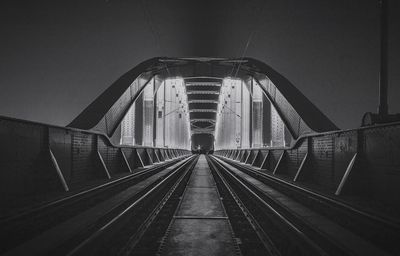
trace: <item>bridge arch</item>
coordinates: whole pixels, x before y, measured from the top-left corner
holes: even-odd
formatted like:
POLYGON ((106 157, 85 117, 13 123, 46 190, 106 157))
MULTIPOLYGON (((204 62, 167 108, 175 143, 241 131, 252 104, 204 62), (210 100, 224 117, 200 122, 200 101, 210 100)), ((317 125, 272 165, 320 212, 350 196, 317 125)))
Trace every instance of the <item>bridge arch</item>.
POLYGON ((227 77, 234 77, 242 79, 246 83, 258 83, 271 103, 275 108, 293 138, 296 139, 305 134, 338 130, 336 126, 287 79, 268 65, 253 58, 234 59, 230 58, 177 58, 155 57, 141 63, 123 75, 117 80, 99 96, 67 126, 82 129, 99 131, 112 137, 132 104, 150 81, 154 81, 155 88, 159 87, 164 80, 170 77, 195 78, 212 78, 221 79, 227 77))

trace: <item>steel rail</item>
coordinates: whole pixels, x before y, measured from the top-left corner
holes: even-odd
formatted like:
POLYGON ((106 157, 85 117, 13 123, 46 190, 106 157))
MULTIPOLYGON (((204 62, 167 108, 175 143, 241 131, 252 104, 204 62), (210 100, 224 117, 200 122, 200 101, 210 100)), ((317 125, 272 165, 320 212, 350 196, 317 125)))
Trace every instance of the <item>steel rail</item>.
POLYGON ((309 247, 311 249, 318 255, 329 255, 329 253, 327 252, 317 244, 295 224, 290 220, 282 214, 258 195, 255 191, 234 175, 224 166, 214 156, 210 156, 224 173, 230 176, 230 177, 235 183, 239 184, 241 188, 251 195, 259 204, 262 208, 266 209, 271 213, 286 227, 295 235, 301 240, 305 242, 309 247))
POLYGON ((353 213, 369 219, 373 221, 378 222, 390 228, 396 229, 400 230, 400 224, 395 222, 394 220, 387 219, 377 215, 364 211, 346 203, 337 199, 332 198, 328 196, 322 194, 289 182, 271 175, 255 169, 249 166, 245 166, 244 164, 234 160, 223 157, 216 156, 219 158, 229 163, 242 170, 245 170, 254 174, 259 177, 265 178, 266 179, 277 184, 286 186, 289 189, 294 189, 304 193, 308 196, 316 197, 316 201, 323 202, 343 208, 353 213))
MULTIPOLYGON (((182 183, 186 182, 187 183, 194 167, 197 162, 198 156, 190 165, 187 171, 178 179, 170 190, 166 194, 159 203, 154 209, 135 233, 131 235, 126 244, 119 252, 118 255, 131 255, 140 241, 148 230, 154 223, 156 219, 159 215, 168 201, 182 184, 182 183)), ((186 188, 187 184, 184 184, 186 188)))
POLYGON ((68 252, 67 255, 75 255, 79 254, 81 250, 85 248, 91 244, 96 242, 96 239, 100 238, 104 234, 110 231, 113 227, 115 225, 121 220, 129 214, 137 205, 145 200, 157 190, 175 176, 177 175, 180 170, 186 166, 189 161, 194 159, 195 156, 191 156, 184 164, 179 166, 166 177, 159 182, 155 185, 143 195, 128 206, 118 214, 99 228, 86 239, 78 244, 75 248, 68 252))
POLYGON ((210 166, 210 168, 217 176, 221 181, 224 187, 228 192, 236 203, 236 204, 241 210, 244 216, 248 221, 262 243, 265 249, 268 253, 268 255, 277 256, 281 255, 280 253, 273 243, 271 239, 260 226, 257 221, 252 215, 245 205, 231 187, 223 176, 218 170, 214 161, 207 157, 207 160, 210 166))
POLYGON ((174 159, 168 160, 160 164, 153 166, 145 167, 145 169, 135 173, 129 174, 123 177, 118 178, 100 185, 95 186, 91 188, 61 198, 39 206, 5 218, 0 220, 0 225, 13 220, 33 214, 36 212, 40 212, 48 208, 52 207, 56 207, 69 202, 70 201, 89 194, 94 192, 98 192, 102 189, 118 185, 123 182, 131 181, 129 180, 133 179, 138 178, 142 175, 170 166, 178 161, 184 157, 179 157, 174 159))
POLYGON ((2 230, 0 234, 4 243, 0 248, 0 252, 6 252, 15 248, 42 232, 44 232, 54 226, 74 216, 83 209, 87 209, 96 204, 107 199, 131 185, 136 184, 156 174, 157 172, 174 164, 184 165, 188 159, 183 160, 181 164, 178 161, 185 157, 179 157, 173 160, 147 168, 139 172, 122 177, 106 183, 48 203, 8 219, 1 222, 2 230), (84 202, 89 199, 89 205, 84 202), (75 206, 72 211, 70 206, 75 206))

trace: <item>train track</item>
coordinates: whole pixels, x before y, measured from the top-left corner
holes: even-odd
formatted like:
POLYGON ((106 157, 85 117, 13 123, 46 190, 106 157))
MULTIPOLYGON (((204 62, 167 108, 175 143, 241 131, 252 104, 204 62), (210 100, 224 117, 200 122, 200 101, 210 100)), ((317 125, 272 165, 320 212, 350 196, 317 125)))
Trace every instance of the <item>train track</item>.
MULTIPOLYGON (((31 230, 37 225, 43 230, 28 234, 23 242, 4 251, 8 255, 20 255, 29 251, 31 255, 231 255, 385 255, 398 255, 398 247, 394 241, 399 233, 396 224, 316 193, 277 179, 248 166, 221 157, 193 155, 168 167, 144 172, 103 188, 99 188, 80 196, 50 205, 26 215, 16 216, 14 221, 21 230, 31 230), (29 227, 29 219, 38 221, 29 227), (49 218, 49 224, 42 224, 49 218), (51 220, 52 215, 58 216, 51 220)), ((8 229, 12 231, 12 219, 8 229)))
MULTIPOLYGON (((253 255, 282 255, 278 247, 274 243, 265 231, 266 225, 257 221, 258 216, 252 214, 253 207, 248 207, 244 201, 248 198, 242 198, 240 188, 235 187, 231 180, 227 179, 217 162, 210 157, 206 157, 197 164, 192 174, 188 175, 166 201, 154 217, 148 217, 149 222, 143 225, 142 236, 133 235, 128 244, 117 254, 122 255, 253 255)), ((289 251, 295 253, 297 248, 289 251)))
POLYGON ((296 251, 297 255, 301 254, 308 255, 387 255, 392 254, 396 256, 399 252, 399 247, 395 242, 400 233, 397 224, 351 207, 333 199, 299 187, 270 176, 260 171, 228 159, 212 156, 211 158, 225 177, 242 196, 243 200, 251 206, 257 205, 253 212, 254 216, 261 215, 259 222, 261 226, 270 219, 269 228, 272 224, 275 228, 273 232, 266 232, 274 242, 278 249, 290 250, 282 254, 290 255, 296 251), (287 238, 282 240, 279 236, 279 229, 284 234, 285 227, 290 234, 287 238), (282 246, 278 245, 284 241, 282 246))
POLYGON ((133 204, 138 205, 137 201, 154 194, 154 189, 177 175, 195 161, 195 156, 156 166, 114 181, 50 203, 2 221, 1 236, 2 240, 1 253, 8 255, 20 255, 29 251, 31 255, 61 255, 66 254, 82 241, 133 204))

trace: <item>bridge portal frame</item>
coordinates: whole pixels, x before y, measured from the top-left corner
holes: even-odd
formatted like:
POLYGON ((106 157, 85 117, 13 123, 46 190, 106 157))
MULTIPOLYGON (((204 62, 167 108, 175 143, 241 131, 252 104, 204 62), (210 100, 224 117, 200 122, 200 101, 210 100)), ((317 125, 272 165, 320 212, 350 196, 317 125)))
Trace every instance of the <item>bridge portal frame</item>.
POLYGON ((310 133, 338 130, 339 129, 288 80, 265 63, 251 58, 234 59, 224 58, 175 58, 155 57, 141 63, 123 75, 107 89, 67 126, 87 130, 95 130, 106 134, 111 138, 120 124, 127 111, 150 80, 155 77, 155 83, 162 83, 163 79, 170 77, 196 77, 200 76, 215 77, 229 77, 234 73, 244 81, 250 77, 254 78, 259 84, 270 101, 276 109, 282 120, 295 140, 301 136, 310 133), (240 70, 237 66, 240 61, 240 70), (238 72, 233 72, 236 68, 238 72))

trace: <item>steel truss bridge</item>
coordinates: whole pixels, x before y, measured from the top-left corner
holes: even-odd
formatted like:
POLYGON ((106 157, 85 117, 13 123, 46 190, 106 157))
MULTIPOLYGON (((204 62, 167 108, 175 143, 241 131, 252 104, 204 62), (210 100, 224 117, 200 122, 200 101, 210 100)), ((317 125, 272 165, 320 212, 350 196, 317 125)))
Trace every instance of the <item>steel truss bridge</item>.
POLYGON ((119 78, 66 127, 50 125, 4 117, 0 117, 1 215, 1 253, 8 255, 45 255, 268 255, 398 255, 400 247, 397 241, 400 229, 400 122, 384 123, 348 130, 340 130, 289 81, 268 65, 252 58, 176 58, 158 57, 144 61, 119 78))

